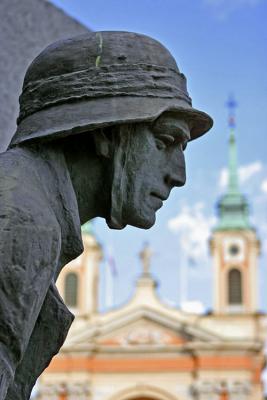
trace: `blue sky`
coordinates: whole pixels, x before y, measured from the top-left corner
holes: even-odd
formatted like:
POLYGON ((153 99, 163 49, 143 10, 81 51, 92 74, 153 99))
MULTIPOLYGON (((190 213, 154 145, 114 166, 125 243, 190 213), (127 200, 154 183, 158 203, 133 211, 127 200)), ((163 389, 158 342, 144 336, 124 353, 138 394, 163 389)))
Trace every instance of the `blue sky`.
MULTIPOLYGON (((97 220, 93 226, 99 240, 105 248, 112 246, 118 271, 118 275, 114 281, 114 301, 117 305, 127 300, 132 293, 134 281, 140 271, 138 254, 144 242, 148 240, 154 252, 152 260, 152 272, 160 283, 159 292, 162 298, 175 303, 179 303, 179 268, 185 257, 185 250, 181 241, 181 227, 188 221, 188 230, 194 221, 198 229, 191 232, 198 243, 198 261, 194 268, 188 269, 188 300, 201 300, 207 308, 212 307, 212 264, 207 252, 207 241, 215 216, 215 205, 224 188, 225 178, 224 168, 227 164, 227 141, 228 137, 226 101, 229 93, 234 93, 238 103, 237 116, 237 136, 241 186, 242 190, 248 197, 251 207, 251 219, 262 241, 262 253, 259 267, 260 273, 261 309, 267 309, 267 301, 263 294, 267 291, 266 269, 267 265, 267 223, 267 159, 266 155, 267 119, 267 2, 263 0, 92 0, 53 0, 52 2, 93 30, 126 30, 147 34, 161 41, 173 54, 181 71, 187 76, 189 92, 193 100, 193 105, 209 113, 214 118, 214 127, 210 133, 189 145, 185 153, 187 165, 187 183, 185 187, 174 190, 171 196, 158 213, 156 225, 148 231, 139 230, 130 227, 118 232, 109 230, 103 221, 97 220)), ((104 307, 105 275, 105 266, 102 265, 101 303, 104 307)))

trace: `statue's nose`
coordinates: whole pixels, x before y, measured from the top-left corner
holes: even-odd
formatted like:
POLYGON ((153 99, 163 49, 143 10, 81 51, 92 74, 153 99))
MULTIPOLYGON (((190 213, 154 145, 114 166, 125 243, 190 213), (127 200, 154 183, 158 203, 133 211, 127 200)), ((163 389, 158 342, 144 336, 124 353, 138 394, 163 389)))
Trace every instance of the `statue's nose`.
POLYGON ((165 183, 170 187, 175 187, 173 186, 180 187, 184 185, 185 185, 186 179, 186 175, 185 160, 183 152, 178 148, 179 149, 175 149, 171 155, 168 160, 168 164, 165 177, 165 183))
POLYGON ((175 187, 173 186, 180 187, 184 185, 185 185, 186 179, 185 167, 181 167, 177 170, 179 171, 174 171, 165 175, 165 182, 168 186, 175 187))

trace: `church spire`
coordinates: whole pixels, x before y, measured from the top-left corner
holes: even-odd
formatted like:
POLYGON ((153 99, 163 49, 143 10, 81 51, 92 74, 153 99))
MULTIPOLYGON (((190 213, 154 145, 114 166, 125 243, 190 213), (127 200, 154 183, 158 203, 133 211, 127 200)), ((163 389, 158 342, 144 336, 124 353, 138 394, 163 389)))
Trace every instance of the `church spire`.
POLYGON ((234 98, 230 97, 227 103, 229 114, 228 123, 230 131, 229 144, 229 154, 228 177, 228 193, 239 193, 238 181, 237 158, 237 154, 235 134, 235 111, 237 104, 234 98))
POLYGON ((219 220, 215 230, 224 230, 247 229, 251 228, 248 218, 248 205, 246 199, 239 189, 238 174, 237 152, 235 134, 235 111, 237 104, 232 96, 230 97, 227 103, 229 114, 228 123, 230 131, 229 144, 228 176, 228 185, 226 193, 218 202, 218 210, 219 220))

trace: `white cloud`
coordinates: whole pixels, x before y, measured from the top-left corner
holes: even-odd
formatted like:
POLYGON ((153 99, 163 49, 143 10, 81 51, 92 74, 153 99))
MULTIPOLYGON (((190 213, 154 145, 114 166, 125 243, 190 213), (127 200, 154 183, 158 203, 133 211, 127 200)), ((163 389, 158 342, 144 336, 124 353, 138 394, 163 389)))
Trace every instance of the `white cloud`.
POLYGON ((210 7, 215 11, 216 15, 219 19, 225 19, 226 17, 242 8, 249 7, 254 7, 258 5, 265 0, 204 0, 204 4, 205 4, 210 7))
POLYGON ((219 184, 220 188, 225 188, 227 186, 228 178, 228 172, 227 167, 226 169, 225 167, 221 169, 219 179, 219 184))
POLYGON ((255 6, 259 4, 262 0, 230 0, 232 1, 226 0, 205 0, 205 3, 209 5, 216 6, 225 6, 225 7, 229 6, 229 3, 235 6, 236 7, 251 6, 255 6))
POLYGON ((207 248, 208 240, 211 234, 211 229, 215 222, 215 217, 208 217, 204 215, 204 204, 200 202, 191 207, 183 207, 180 213, 175 217, 168 221, 168 228, 173 232, 179 235, 180 245, 185 255, 196 261, 200 261, 207 258, 208 253, 207 248))
POLYGON ((261 190, 265 193, 267 193, 267 179, 266 179, 262 182, 261 186, 261 190))
MULTIPOLYGON (((263 167, 262 163, 259 161, 257 161, 243 166, 240 166, 238 169, 239 183, 244 184, 256 174, 262 171, 263 167)), ((228 180, 228 172, 227 168, 223 168, 220 173, 219 181, 219 185, 221 188, 225 188, 227 184, 228 180)))
POLYGON ((238 172, 241 185, 242 184, 249 180, 250 178, 262 170, 263 167, 261 162, 257 161, 256 162, 243 166, 241 166, 238 170, 238 172))

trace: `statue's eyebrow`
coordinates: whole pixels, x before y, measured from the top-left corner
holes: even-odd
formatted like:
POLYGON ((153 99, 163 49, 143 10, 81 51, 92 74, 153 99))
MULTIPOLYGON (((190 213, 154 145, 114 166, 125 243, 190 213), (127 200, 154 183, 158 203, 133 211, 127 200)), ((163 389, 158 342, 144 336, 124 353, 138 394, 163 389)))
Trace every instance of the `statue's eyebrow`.
POLYGON ((191 137, 190 136, 190 130, 189 128, 187 129, 182 126, 181 125, 176 119, 169 118, 165 118, 163 119, 159 119, 154 122, 155 134, 158 135, 164 135, 164 133, 171 135, 178 139, 182 136, 183 140, 185 141, 189 141, 191 137), (165 132, 161 130, 167 129, 168 131, 165 132))

